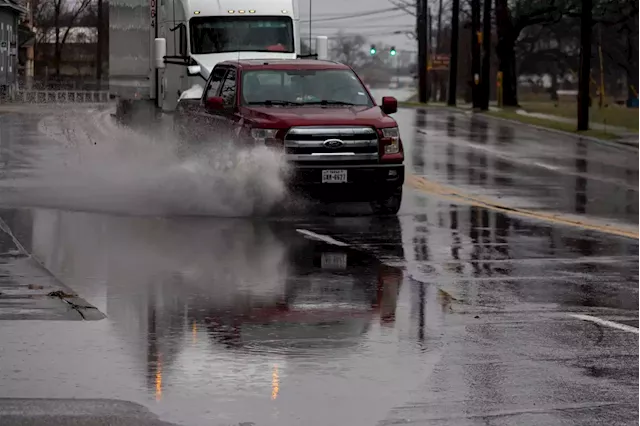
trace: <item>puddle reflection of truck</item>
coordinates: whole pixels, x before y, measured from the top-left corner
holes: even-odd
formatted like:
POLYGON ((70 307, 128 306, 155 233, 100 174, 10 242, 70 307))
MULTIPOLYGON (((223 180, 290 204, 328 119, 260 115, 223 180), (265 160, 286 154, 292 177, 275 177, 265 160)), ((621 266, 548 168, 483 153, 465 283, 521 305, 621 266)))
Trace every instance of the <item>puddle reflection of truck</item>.
POLYGON ((198 313, 196 321, 206 324, 212 339, 232 347, 280 346, 288 348, 333 347, 352 346, 369 330, 371 322, 377 318, 384 325, 394 325, 397 299, 403 277, 401 270, 384 264, 368 254, 350 249, 330 245, 325 243, 306 240, 304 244, 291 248, 289 258, 290 269, 283 298, 276 303, 245 305, 222 311, 201 306, 191 310, 192 314, 198 313))

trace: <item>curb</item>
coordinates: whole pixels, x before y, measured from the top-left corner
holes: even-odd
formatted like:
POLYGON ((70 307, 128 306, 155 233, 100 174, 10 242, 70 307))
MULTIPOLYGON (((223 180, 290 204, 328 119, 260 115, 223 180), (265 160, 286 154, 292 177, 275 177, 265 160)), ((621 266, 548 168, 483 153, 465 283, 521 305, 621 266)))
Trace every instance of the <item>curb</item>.
POLYGON ((24 247, 12 231, 6 222, 0 216, 0 231, 7 234, 20 252, 25 256, 33 266, 41 271, 55 283, 57 288, 45 296, 57 299, 71 309, 75 310, 79 314, 83 321, 99 321, 107 318, 105 314, 82 298, 76 294, 67 286, 54 274, 35 256, 24 247))

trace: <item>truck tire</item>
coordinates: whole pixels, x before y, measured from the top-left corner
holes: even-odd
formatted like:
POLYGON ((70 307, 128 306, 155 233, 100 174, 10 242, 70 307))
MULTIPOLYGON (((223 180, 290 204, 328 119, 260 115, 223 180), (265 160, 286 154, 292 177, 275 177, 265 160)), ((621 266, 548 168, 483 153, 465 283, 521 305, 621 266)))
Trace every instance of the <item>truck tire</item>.
POLYGON ((401 206, 402 198, 402 186, 396 190, 392 194, 384 198, 375 200, 370 203, 370 205, 375 215, 393 215, 397 214, 401 206))

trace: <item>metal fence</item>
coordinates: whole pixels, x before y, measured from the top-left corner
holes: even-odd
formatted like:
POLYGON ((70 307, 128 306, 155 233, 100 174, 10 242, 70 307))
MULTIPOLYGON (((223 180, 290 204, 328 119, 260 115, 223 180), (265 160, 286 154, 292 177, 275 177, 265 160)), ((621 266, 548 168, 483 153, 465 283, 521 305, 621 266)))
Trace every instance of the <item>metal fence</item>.
POLYGON ((32 103, 36 104, 55 103, 108 103, 111 98, 110 92, 105 90, 100 91, 96 90, 34 90, 18 89, 10 98, 5 101, 20 103, 32 103))

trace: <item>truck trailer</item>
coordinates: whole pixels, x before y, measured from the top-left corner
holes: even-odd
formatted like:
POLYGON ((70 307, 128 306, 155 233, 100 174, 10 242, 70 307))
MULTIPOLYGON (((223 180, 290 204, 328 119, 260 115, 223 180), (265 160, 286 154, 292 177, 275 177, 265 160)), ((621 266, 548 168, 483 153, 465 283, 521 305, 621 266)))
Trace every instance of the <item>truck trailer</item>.
MULTIPOLYGON (((156 110, 167 112, 174 111, 180 98, 200 98, 202 88, 214 66, 219 62, 236 59, 294 59, 300 56, 300 36, 298 0, 111 0, 109 8, 110 17, 109 80, 111 94, 116 96, 120 112, 132 108, 154 106, 156 110)), ((316 37, 316 56, 323 60, 327 54, 327 37, 316 37)))

